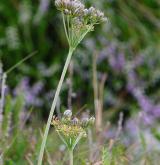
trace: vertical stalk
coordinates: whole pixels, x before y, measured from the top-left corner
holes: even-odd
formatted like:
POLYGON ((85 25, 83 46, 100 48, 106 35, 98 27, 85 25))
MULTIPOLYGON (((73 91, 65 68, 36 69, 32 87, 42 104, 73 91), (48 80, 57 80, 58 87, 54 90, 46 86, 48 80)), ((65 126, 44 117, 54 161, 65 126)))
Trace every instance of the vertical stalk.
POLYGON ((1 92, 0 105, 0 137, 2 134, 2 129, 3 115, 4 106, 5 98, 5 94, 6 84, 6 80, 7 76, 6 73, 3 73, 2 78, 1 92))
POLYGON ((45 130, 43 137, 41 146, 39 155, 38 160, 38 165, 42 165, 42 161, 45 147, 48 134, 50 126, 52 120, 52 116, 53 116, 57 101, 58 101, 59 94, 62 87, 63 82, 68 68, 70 62, 74 49, 75 48, 70 48, 68 54, 63 70, 59 81, 58 86, 56 90, 55 96, 53 101, 52 104, 48 119, 45 130))
POLYGON ((92 135, 92 131, 89 127, 88 129, 88 137, 89 151, 89 160, 92 164, 93 160, 93 142, 92 135))
POLYGON ((73 150, 71 150, 73 149, 69 150, 69 154, 70 164, 68 165, 73 165, 73 150))
POLYGON ((96 65, 97 59, 97 53, 96 51, 95 56, 93 56, 93 61, 92 65, 93 69, 93 84, 94 100, 94 104, 96 119, 96 132, 100 132, 101 126, 102 125, 101 118, 99 103, 100 103, 99 100, 99 92, 98 85, 97 70, 97 63, 96 65))
POLYGON ((69 67, 68 71, 69 70, 68 86, 68 109, 72 110, 72 98, 73 86, 72 82, 73 74, 73 61, 71 61, 69 67))

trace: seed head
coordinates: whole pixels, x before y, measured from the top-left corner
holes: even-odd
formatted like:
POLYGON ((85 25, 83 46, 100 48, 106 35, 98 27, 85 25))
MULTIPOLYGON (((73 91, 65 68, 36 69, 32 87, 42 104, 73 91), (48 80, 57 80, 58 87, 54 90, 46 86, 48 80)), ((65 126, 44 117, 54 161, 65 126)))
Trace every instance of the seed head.
POLYGON ((72 116, 72 111, 71 110, 68 110, 64 111, 63 117, 66 118, 71 118, 72 116))
POLYGON ((90 9, 85 8, 84 4, 81 3, 80 0, 56 0, 55 3, 55 7, 56 5, 57 9, 63 12, 65 13, 63 14, 69 15, 75 18, 76 17, 82 17, 80 18, 84 19, 88 21, 88 23, 92 23, 94 24, 102 22, 108 20, 106 19, 108 18, 104 17, 104 13, 99 10, 98 10, 93 7, 88 8, 90 9))
POLYGON ((60 120, 55 117, 54 116, 51 124, 54 125, 56 131, 60 133, 65 137, 73 138, 77 138, 81 133, 83 137, 86 137, 87 133, 86 135, 86 130, 79 124, 79 120, 76 118, 75 118, 72 120, 68 119, 66 120, 63 118, 60 120))
POLYGON ((89 21, 90 22, 94 24, 95 24, 105 21, 106 18, 104 17, 104 13, 99 10, 98 10, 93 7, 88 8, 90 9, 85 10, 85 16, 89 21))
POLYGON ((86 117, 82 118, 82 120, 77 119, 79 118, 74 117, 73 119, 71 118, 72 114, 71 110, 66 110, 64 113, 63 117, 61 118, 60 119, 54 116, 51 124, 54 125, 55 129, 58 133, 65 141, 70 146, 72 141, 72 145, 76 140, 76 139, 80 137, 80 138, 88 136, 87 135, 87 128, 93 124, 95 120, 95 118, 93 117, 90 118, 86 117), (71 140, 68 140, 69 139, 71 140))
POLYGON ((74 125, 78 125, 79 122, 78 118, 75 117, 72 121, 71 119, 71 123, 74 125))
POLYGON ((95 122, 95 117, 90 117, 89 121, 89 125, 93 125, 95 122))
POLYGON ((84 6, 80 1, 76 0, 72 1, 71 2, 71 10, 70 8, 71 12, 71 15, 75 17, 78 16, 82 16, 84 8, 84 6))
POLYGON ((86 128, 88 125, 89 119, 87 118, 82 118, 81 123, 82 127, 86 128))
POLYGON ((64 14, 69 15, 71 15, 71 13, 68 9, 64 9, 64 14))
POLYGON ((55 0, 55 6, 56 6, 58 10, 63 11, 65 9, 67 9, 65 8, 69 5, 70 1, 71 0, 55 0))
POLYGON ((63 14, 74 16, 72 17, 81 16, 82 14, 84 9, 84 5, 78 0, 56 0, 55 3, 55 7, 56 5, 57 9, 63 12, 65 13, 63 14))
POLYGON ((104 17, 104 13, 94 8, 95 7, 90 7, 89 9, 85 8, 84 4, 82 4, 80 0, 55 0, 55 5, 57 8, 59 10, 64 14, 63 19, 64 25, 66 30, 65 31, 66 36, 70 47, 71 47, 75 49, 85 36, 86 34, 94 29, 94 25, 102 22, 107 20, 108 19, 104 17))

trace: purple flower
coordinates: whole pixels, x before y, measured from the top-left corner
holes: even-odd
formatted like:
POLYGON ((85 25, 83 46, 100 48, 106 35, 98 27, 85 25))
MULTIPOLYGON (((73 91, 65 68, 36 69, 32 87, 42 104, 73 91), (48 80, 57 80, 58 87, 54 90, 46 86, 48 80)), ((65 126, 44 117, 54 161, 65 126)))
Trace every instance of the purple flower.
POLYGON ((143 122, 144 125, 152 125, 154 123, 155 119, 155 117, 151 115, 144 112, 143 112, 141 116, 141 118, 143 122))
POLYGON ((152 111, 152 114, 157 117, 160 117, 160 105, 154 105, 154 107, 152 111))
POLYGON ((16 88, 15 87, 14 93, 15 95, 19 95, 21 93, 23 94, 25 101, 26 105, 36 106, 40 107, 38 106, 42 106, 43 103, 39 96, 39 95, 43 88, 43 86, 42 82, 38 82, 32 86, 29 83, 29 78, 26 77, 22 79, 22 80, 16 88))
POLYGON ((132 62, 133 68, 135 68, 143 64, 144 62, 144 55, 143 54, 141 55, 137 55, 132 62))
POLYGON ((128 133, 134 137, 137 136, 138 129, 137 125, 137 121, 134 119, 130 119, 126 121, 125 125, 125 129, 128 133))
POLYGON ((32 92, 35 94, 33 95, 38 95, 41 91, 43 87, 43 83, 41 82, 37 82, 37 83, 33 85, 32 90, 32 92))
POLYGON ((45 13, 48 9, 50 1, 51 0, 41 0, 40 3, 39 10, 43 13, 45 13))
POLYGON ((100 58, 105 57, 104 54, 105 53, 108 60, 110 66, 116 71, 118 71, 118 72, 123 70, 126 63, 125 56, 123 52, 118 50, 117 46, 115 45, 117 44, 113 44, 113 43, 109 45, 101 55, 102 57, 100 58))

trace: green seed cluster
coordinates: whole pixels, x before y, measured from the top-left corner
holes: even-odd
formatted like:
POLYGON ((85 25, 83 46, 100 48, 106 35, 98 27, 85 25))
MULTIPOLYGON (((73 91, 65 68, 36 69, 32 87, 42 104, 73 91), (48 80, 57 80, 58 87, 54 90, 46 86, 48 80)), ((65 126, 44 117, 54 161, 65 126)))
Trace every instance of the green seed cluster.
POLYGON ((72 112, 70 110, 66 110, 64 113, 62 118, 60 119, 59 119, 55 117, 53 117, 52 124, 55 128, 57 132, 61 133, 62 135, 66 137, 71 137, 71 138, 73 137, 75 138, 78 137, 81 133, 83 137, 86 137, 87 136, 86 129, 87 128, 92 125, 94 124, 95 119, 94 117, 88 118, 84 118, 81 120, 79 120, 79 119, 75 117, 76 118, 72 118, 72 112))

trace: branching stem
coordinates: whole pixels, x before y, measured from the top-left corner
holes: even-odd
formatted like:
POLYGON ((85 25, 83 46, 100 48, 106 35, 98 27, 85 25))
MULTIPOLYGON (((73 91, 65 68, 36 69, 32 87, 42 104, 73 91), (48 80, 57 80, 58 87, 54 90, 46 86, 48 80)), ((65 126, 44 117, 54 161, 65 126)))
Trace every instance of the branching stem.
MULTIPOLYGON (((54 112, 56 107, 56 103, 57 103, 62 86, 64 80, 69 64, 71 60, 72 55, 75 49, 88 32, 92 30, 93 26, 91 26, 80 36, 77 37, 79 38, 76 42, 72 40, 74 36, 72 22, 69 22, 73 20, 71 19, 73 18, 69 17, 68 15, 66 19, 65 16, 63 12, 62 11, 62 15, 64 27, 65 32, 69 45, 69 50, 68 54, 63 70, 59 81, 58 86, 56 90, 54 99, 52 103, 51 109, 49 115, 45 130, 43 137, 42 142, 38 159, 38 165, 42 165, 43 156, 46 143, 50 127, 50 126, 54 112)), ((80 139, 81 138, 81 134, 76 140, 73 146, 72 151, 71 153, 70 151, 70 165, 73 165, 73 150, 76 145, 80 139)))

